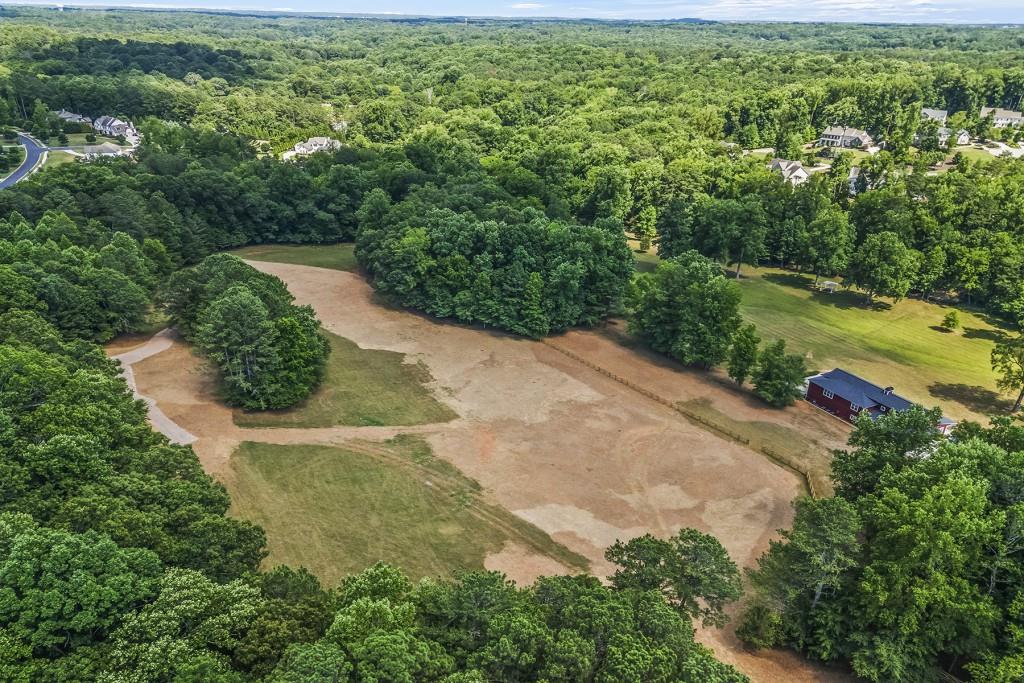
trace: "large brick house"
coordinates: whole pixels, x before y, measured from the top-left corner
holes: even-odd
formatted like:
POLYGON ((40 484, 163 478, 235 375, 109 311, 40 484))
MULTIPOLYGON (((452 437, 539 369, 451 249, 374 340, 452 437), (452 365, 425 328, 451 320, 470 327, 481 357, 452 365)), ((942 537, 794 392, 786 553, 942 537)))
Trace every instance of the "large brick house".
MULTIPOLYGON (((855 422, 862 413, 866 412, 873 419, 891 412, 903 411, 912 407, 914 403, 894 393, 893 387, 880 387, 851 373, 837 368, 808 378, 806 398, 809 402, 849 422, 855 422)), ((939 431, 946 435, 956 423, 944 416, 936 426, 939 431)))

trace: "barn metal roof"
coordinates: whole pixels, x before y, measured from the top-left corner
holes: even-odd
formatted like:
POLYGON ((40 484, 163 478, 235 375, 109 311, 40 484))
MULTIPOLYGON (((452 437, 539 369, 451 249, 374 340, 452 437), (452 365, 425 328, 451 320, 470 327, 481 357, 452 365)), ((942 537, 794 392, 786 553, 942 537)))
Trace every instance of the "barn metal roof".
POLYGON ((874 405, 882 405, 891 410, 899 411, 909 409, 914 403, 892 392, 885 389, 844 370, 837 368, 809 378, 809 381, 814 383, 826 390, 864 408, 868 408, 874 405))

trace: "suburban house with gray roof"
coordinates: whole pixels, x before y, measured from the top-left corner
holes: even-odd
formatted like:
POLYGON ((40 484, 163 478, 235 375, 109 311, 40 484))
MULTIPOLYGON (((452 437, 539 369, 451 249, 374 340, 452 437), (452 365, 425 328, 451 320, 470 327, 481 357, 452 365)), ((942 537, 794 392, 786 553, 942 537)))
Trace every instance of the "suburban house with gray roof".
POLYGON ((299 142, 291 149, 284 152, 281 156, 282 160, 288 160, 296 157, 307 156, 323 151, 334 151, 340 149, 342 145, 340 141, 329 137, 319 136, 310 138, 304 142, 299 142))
POLYGON ((807 181, 810 176, 809 172, 800 161, 795 161, 778 158, 774 158, 768 165, 769 170, 779 173, 783 179, 787 181, 793 186, 797 186, 807 181))
POLYGON ((948 116, 947 110, 927 108, 922 108, 921 113, 923 119, 936 121, 943 125, 946 123, 948 116))
POLYGON ((84 147, 84 154, 87 159, 95 159, 101 157, 106 157, 127 156, 128 152, 124 150, 118 145, 108 142, 104 142, 96 145, 88 145, 84 147))
POLYGON ((948 147, 951 143, 960 146, 969 144, 971 140, 970 133, 965 129, 961 129, 955 132, 951 129, 947 127, 940 127, 938 130, 938 142, 940 147, 948 147))
POLYGON ((1024 123, 1024 115, 1022 112, 1000 108, 982 107, 980 112, 980 116, 983 120, 991 115, 994 128, 1017 127, 1024 123))
POLYGON ((823 131, 819 139, 819 146, 826 147, 849 148, 862 148, 870 146, 874 143, 873 138, 866 131, 845 126, 830 126, 823 131))
POLYGON ((861 171, 857 165, 850 168, 847 180, 848 190, 849 196, 853 197, 857 195, 859 191, 858 185, 861 171))
POLYGON ((92 119, 89 117, 62 109, 53 113, 62 120, 70 123, 92 125, 92 119))
POLYGON ((92 124, 93 128, 100 133, 112 137, 116 137, 120 136, 131 137, 137 135, 135 128, 131 122, 122 120, 115 117, 104 115, 96 119, 92 124))

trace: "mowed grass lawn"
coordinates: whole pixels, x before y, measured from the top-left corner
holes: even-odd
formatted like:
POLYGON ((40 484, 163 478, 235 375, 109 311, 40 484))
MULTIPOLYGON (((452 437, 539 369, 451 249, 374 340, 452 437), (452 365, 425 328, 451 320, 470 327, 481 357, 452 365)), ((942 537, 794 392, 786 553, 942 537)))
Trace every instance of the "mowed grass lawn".
POLYGON ((816 162, 821 161, 830 163, 831 159, 827 157, 819 157, 818 154, 822 151, 827 149, 831 152, 837 153, 840 151, 845 152, 850 155, 854 164, 857 164, 873 155, 869 152, 861 149, 845 149, 839 150, 829 147, 813 146, 806 151, 813 156, 816 162))
POLYGON ((234 422, 242 427, 292 427, 313 428, 343 425, 362 426, 416 425, 448 421, 457 417, 453 410, 436 399, 426 385, 432 380, 428 370, 420 364, 404 363, 404 354, 389 351, 362 349, 349 340, 327 332, 332 347, 322 386, 304 403, 290 409, 279 411, 253 412, 235 411, 234 422))
POLYGON ((233 515, 259 523, 267 532, 269 553, 265 567, 285 564, 306 566, 329 586, 379 560, 399 566, 413 578, 448 575, 459 570, 482 569, 485 557, 513 540, 576 569, 586 569, 586 560, 550 539, 544 532, 504 510, 481 501, 478 485, 432 455, 428 444, 417 438, 404 436, 383 444, 354 444, 348 447, 281 445, 245 442, 232 454, 232 475, 229 480, 233 515))
POLYGON ((910 298, 896 303, 881 299, 875 309, 866 307, 862 292, 841 290, 829 295, 811 290, 812 277, 779 270, 746 268, 740 282, 743 294, 741 309, 745 318, 757 325, 764 339, 785 339, 790 350, 808 355, 808 367, 819 370, 841 367, 880 385, 892 385, 903 396, 927 406, 939 405, 952 418, 984 420, 988 414, 1006 409, 1006 397, 998 394, 990 364, 991 349, 1004 332, 979 315, 958 309, 962 329, 952 333, 942 331, 939 325, 950 308, 910 298))
POLYGON ((68 164, 73 163, 77 160, 77 157, 65 151, 49 151, 45 162, 43 166, 45 168, 51 168, 68 164))
POLYGON ((996 157, 991 154, 987 151, 971 145, 966 146, 958 146, 952 149, 948 157, 950 162, 957 153, 961 153, 966 158, 972 161, 988 162, 993 161, 996 157))
POLYGON ((75 133, 73 134, 68 134, 68 143, 64 146, 55 138, 50 138, 49 145, 60 147, 67 147, 77 152, 84 153, 86 147, 100 145, 107 143, 118 145, 124 148, 130 147, 127 145, 121 145, 116 138, 95 134, 96 140, 90 143, 86 138, 87 133, 75 133))
POLYGON ((354 254, 354 243, 339 243, 324 245, 256 245, 233 250, 229 252, 241 258, 250 260, 303 265, 345 271, 353 271, 358 267, 354 254))

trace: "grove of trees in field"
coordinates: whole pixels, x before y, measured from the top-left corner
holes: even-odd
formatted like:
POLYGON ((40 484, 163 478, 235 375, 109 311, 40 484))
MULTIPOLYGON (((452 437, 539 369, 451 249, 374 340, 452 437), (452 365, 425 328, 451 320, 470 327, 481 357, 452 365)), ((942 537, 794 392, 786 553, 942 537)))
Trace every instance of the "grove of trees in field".
POLYGON ((224 396, 229 404, 257 410, 278 409, 292 406, 306 398, 320 384, 330 347, 310 306, 294 306, 291 294, 280 279, 260 272, 236 257, 224 253, 207 257, 196 266, 175 272, 163 288, 161 302, 177 329, 213 360, 218 369, 224 396))

